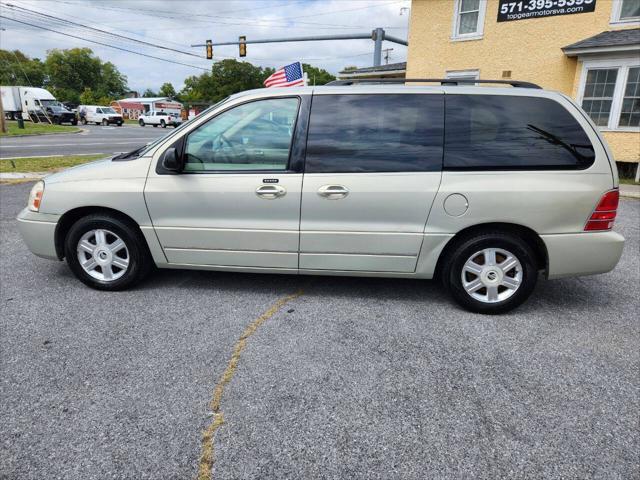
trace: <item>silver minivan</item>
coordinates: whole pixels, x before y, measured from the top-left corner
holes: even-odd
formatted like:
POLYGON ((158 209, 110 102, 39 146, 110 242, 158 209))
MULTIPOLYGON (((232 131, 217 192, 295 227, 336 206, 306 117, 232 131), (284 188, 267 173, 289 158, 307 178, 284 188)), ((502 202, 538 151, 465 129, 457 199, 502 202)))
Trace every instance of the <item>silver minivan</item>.
POLYGON ((460 305, 477 313, 502 313, 522 303, 534 289, 540 273, 550 279, 608 272, 616 266, 625 240, 612 230, 618 205, 618 175, 610 150, 589 117, 567 96, 517 82, 498 87, 455 84, 448 80, 439 85, 368 84, 252 90, 231 96, 155 142, 130 153, 80 166, 48 176, 33 187, 27 206, 18 216, 19 228, 30 250, 38 256, 66 261, 73 272, 83 283, 101 290, 122 290, 140 281, 153 267, 298 274, 367 276, 439 279, 460 305))

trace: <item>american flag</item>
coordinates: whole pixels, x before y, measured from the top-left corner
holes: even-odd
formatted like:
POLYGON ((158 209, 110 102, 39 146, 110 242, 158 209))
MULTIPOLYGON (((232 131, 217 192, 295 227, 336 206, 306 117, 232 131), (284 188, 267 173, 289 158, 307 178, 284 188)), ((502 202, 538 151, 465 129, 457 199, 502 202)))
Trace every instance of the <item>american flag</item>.
POLYGON ((305 85, 305 80, 303 74, 302 66, 300 62, 296 62, 283 67, 277 70, 263 82, 266 87, 284 87, 305 85))

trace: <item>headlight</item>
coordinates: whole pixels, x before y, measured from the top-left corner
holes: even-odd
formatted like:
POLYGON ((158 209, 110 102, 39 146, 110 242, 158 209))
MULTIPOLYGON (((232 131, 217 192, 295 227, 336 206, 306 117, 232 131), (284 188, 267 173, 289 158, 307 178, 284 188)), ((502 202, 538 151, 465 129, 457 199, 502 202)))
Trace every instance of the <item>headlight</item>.
POLYGON ((33 187, 30 192, 28 203, 28 209, 35 212, 38 212, 40 207, 45 186, 44 181, 40 180, 33 187))

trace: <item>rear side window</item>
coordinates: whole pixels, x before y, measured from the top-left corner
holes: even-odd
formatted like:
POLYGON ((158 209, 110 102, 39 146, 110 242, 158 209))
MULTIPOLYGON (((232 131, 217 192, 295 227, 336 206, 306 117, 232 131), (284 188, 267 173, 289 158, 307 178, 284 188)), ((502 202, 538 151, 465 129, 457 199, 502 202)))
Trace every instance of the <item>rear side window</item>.
POLYGON ((482 170, 585 169, 593 164, 595 156, 594 148, 583 129, 566 109, 556 102, 548 98, 493 95, 454 95, 446 95, 444 168, 450 170, 482 170))
POLYGON ((444 96, 437 94, 386 94, 364 95, 318 95, 313 97, 307 145, 305 172, 310 173, 344 173, 440 171, 442 162, 444 111, 444 96))

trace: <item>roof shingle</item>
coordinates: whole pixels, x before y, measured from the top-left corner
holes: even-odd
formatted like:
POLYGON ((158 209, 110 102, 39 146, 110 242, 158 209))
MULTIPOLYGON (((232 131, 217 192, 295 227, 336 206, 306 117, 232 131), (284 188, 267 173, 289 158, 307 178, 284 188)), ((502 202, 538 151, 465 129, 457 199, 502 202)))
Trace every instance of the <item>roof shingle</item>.
POLYGON ((596 35, 566 46, 562 48, 563 51, 580 49, 609 47, 633 45, 637 45, 640 46, 640 27, 631 29, 608 31, 602 32, 596 35))

